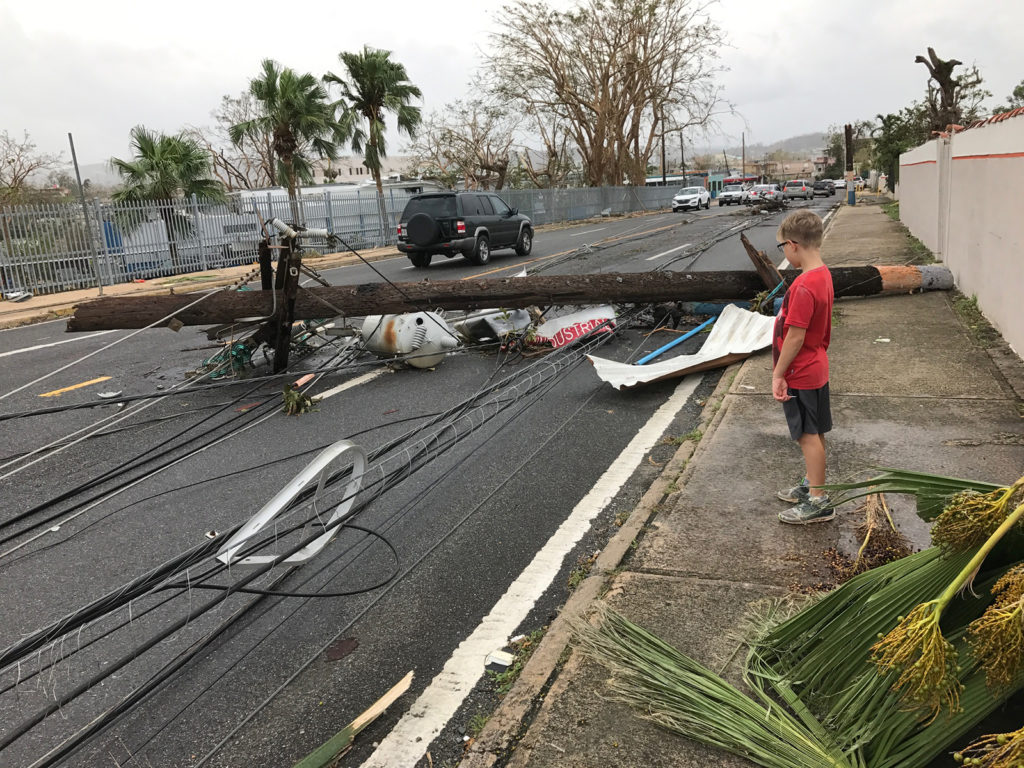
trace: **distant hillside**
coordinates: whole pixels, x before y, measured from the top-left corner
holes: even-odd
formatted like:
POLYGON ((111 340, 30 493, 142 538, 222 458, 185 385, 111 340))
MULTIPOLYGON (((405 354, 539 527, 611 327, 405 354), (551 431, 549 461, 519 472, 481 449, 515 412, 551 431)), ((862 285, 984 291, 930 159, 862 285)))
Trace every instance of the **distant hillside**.
MULTIPOLYGON (((107 187, 111 187, 120 185, 121 181, 117 173, 110 167, 109 163, 93 163, 80 165, 80 171, 83 181, 88 179, 95 185, 107 187)), ((67 170, 73 176, 74 172, 73 167, 68 166, 67 170)))
MULTIPOLYGON (((826 136, 825 132, 815 132, 792 137, 768 144, 760 143, 747 144, 746 153, 748 158, 762 157, 766 154, 779 150, 796 154, 820 154, 825 146, 826 136)), ((708 146, 695 149, 695 154, 713 154, 722 152, 723 146, 708 146)), ((742 151, 742 144, 735 144, 724 148, 729 155, 740 156, 742 151)))

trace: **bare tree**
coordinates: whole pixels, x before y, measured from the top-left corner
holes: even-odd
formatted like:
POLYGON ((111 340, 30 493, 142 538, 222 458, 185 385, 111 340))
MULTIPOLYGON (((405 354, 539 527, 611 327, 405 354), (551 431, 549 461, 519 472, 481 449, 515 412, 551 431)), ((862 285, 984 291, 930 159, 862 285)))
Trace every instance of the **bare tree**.
POLYGON ((258 106, 249 92, 245 91, 237 97, 224 95, 218 108, 211 113, 215 125, 207 127, 189 127, 186 131, 190 137, 202 144, 210 154, 213 174, 229 191, 241 189, 258 189, 275 185, 279 178, 275 164, 272 135, 265 132, 243 137, 237 145, 232 142, 229 133, 230 126, 253 121, 259 114, 258 106))
POLYGON ((975 65, 958 76, 954 76, 952 71, 963 63, 957 59, 941 60, 932 47, 928 47, 928 57, 917 55, 914 62, 924 64, 930 73, 925 104, 927 108, 932 131, 947 131, 950 125, 960 125, 975 119, 980 115, 982 102, 993 94, 981 87, 983 79, 975 65))
POLYGON ((33 177, 58 169, 61 163, 61 155, 57 154, 40 152, 26 130, 20 140, 5 130, 0 133, 0 203, 9 203, 18 200, 31 185, 33 177))
POLYGON ((416 168, 422 175, 443 180, 451 186, 459 179, 464 181, 466 188, 502 189, 508 173, 516 125, 503 108, 479 99, 474 99, 466 102, 458 101, 445 105, 441 112, 431 114, 410 149, 416 157, 416 168))
POLYGON ((518 156, 520 160, 519 167, 532 184, 539 188, 546 188, 564 186, 570 176, 576 169, 569 131, 563 120, 556 114, 535 110, 531 111, 541 148, 537 151, 526 145, 521 146, 518 156))
POLYGON ((449 187, 453 187, 464 176, 462 159, 454 156, 452 149, 446 141, 448 126, 444 111, 436 111, 429 114, 422 123, 415 139, 405 150, 412 156, 411 162, 413 173, 426 179, 435 180, 449 187))
POLYGON ((715 83, 718 53, 724 41, 723 32, 706 16, 707 5, 699 0, 588 0, 568 13, 552 10, 543 1, 504 7, 498 16, 499 33, 494 33, 486 60, 487 77, 505 102, 518 106, 524 114, 551 114, 562 120, 580 156, 584 178, 591 185, 631 183, 643 183, 647 164, 667 124, 676 129, 707 124, 720 100, 720 88, 715 83))

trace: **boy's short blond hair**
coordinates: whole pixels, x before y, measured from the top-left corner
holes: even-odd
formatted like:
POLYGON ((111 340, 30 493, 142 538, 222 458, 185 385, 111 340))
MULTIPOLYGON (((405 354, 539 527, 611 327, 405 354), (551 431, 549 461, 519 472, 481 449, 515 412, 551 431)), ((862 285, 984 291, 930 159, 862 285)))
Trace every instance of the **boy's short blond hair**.
POLYGON ((805 208, 795 211, 787 216, 780 225, 778 231, 778 237, 783 240, 791 240, 807 248, 820 249, 823 237, 823 223, 821 218, 814 212, 805 208))

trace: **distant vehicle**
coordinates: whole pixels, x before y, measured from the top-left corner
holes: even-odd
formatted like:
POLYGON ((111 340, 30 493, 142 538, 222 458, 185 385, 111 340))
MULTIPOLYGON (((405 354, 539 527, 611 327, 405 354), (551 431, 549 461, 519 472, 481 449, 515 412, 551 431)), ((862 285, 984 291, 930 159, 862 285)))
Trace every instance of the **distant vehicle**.
POLYGON ((724 205, 739 204, 743 202, 746 192, 746 188, 743 184, 726 185, 718 197, 718 204, 720 207, 724 205))
POLYGON ((691 208, 698 210, 702 207, 706 209, 710 208, 710 193, 703 187, 686 187, 681 189, 673 198, 672 203, 672 210, 675 212, 691 208))
POLYGON ((839 179, 834 182, 836 189, 844 189, 847 187, 847 183, 845 179, 839 179))
POLYGON ((533 228, 531 220, 506 204, 498 195, 487 191, 460 192, 444 192, 416 195, 409 199, 401 215, 397 229, 398 250, 406 254, 413 265, 419 269, 429 266, 432 256, 438 254, 451 258, 460 254, 476 265, 489 263, 491 250, 513 247, 519 256, 528 255, 532 249, 533 228))
POLYGON ((801 198, 807 200, 813 199, 814 195, 813 185, 808 180, 792 180, 786 182, 782 192, 785 199, 801 198))
POLYGON ((813 186, 814 195, 829 196, 834 196, 835 192, 835 186, 832 180, 824 179, 814 181, 813 186))
POLYGON ((752 204, 764 200, 779 200, 783 199, 782 191, 778 184, 758 184, 748 190, 747 195, 744 201, 747 204, 752 204))

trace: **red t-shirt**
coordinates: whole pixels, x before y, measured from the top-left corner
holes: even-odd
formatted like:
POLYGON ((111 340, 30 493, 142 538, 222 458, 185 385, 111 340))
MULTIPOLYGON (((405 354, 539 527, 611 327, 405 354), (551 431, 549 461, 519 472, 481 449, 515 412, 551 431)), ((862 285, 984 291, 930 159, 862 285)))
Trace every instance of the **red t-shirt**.
POLYGON ((831 330, 831 318, 834 294, 831 274, 825 265, 800 274, 789 287, 783 299, 781 310, 775 321, 773 339, 773 364, 778 361, 786 330, 790 325, 806 329, 804 344, 785 373, 785 377, 788 387, 794 389, 819 389, 829 382, 829 364, 827 354, 831 330))

